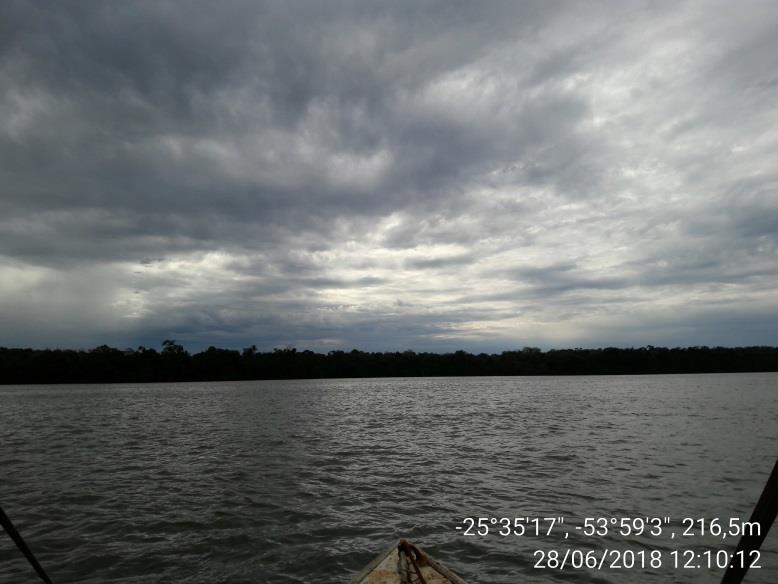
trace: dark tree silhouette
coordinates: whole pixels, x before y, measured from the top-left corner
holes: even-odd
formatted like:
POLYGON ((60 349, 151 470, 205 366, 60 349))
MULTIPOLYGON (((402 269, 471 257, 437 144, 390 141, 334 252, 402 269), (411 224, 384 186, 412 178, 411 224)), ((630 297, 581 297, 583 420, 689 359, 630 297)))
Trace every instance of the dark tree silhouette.
POLYGON ((396 352, 331 351, 325 354, 288 347, 262 353, 253 345, 242 351, 212 347, 191 356, 176 340, 165 339, 161 352, 145 347, 121 350, 103 344, 89 351, 16 349, 0 348, 0 383, 61 383, 226 380, 356 377, 607 374, 710 373, 760 371, 778 371, 778 347, 742 347, 738 348, 708 347, 668 348, 649 346, 637 348, 567 349, 545 351, 531 347, 494 354, 473 354, 463 351, 442 354, 410 351, 396 352))
POLYGON ((185 353, 184 347, 172 339, 167 339, 162 342, 163 351, 162 349, 163 354, 175 354, 179 355, 185 353))

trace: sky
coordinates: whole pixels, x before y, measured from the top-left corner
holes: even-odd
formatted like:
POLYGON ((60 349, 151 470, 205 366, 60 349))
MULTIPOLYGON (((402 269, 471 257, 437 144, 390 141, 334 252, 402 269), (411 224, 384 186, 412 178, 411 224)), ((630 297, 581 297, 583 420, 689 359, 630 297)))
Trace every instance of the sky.
POLYGON ((163 339, 175 339, 193 350, 209 346, 338 350, 495 351, 537 347, 778 345, 778 2, 458 2, 454 1, 168 2, 0 2, 0 347, 159 346, 163 339))

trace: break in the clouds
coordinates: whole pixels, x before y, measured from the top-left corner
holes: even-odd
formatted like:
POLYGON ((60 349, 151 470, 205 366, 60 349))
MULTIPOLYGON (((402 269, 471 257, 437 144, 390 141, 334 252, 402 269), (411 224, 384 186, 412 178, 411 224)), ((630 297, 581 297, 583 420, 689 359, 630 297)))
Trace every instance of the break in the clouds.
POLYGON ((67 346, 158 344, 165 337, 189 345, 333 348, 497 350, 523 346, 778 344, 778 71, 778 4, 771 2, 441 2, 2 2, 0 11, 0 345, 67 346))

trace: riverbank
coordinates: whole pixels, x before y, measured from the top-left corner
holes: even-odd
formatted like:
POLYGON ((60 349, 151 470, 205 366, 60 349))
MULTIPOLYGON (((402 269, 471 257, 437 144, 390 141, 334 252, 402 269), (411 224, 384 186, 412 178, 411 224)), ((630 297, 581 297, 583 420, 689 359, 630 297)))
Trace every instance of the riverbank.
POLYGON ((657 347, 542 350, 530 348, 493 354, 473 354, 463 351, 444 353, 331 351, 326 354, 292 348, 261 352, 254 347, 238 350, 211 347, 198 353, 191 354, 174 341, 166 341, 161 351, 144 347, 122 350, 104 345, 91 350, 48 350, 0 348, 0 384, 154 382, 387 377, 492 376, 531 375, 602 375, 763 372, 778 371, 778 347, 702 347, 668 348, 657 347))

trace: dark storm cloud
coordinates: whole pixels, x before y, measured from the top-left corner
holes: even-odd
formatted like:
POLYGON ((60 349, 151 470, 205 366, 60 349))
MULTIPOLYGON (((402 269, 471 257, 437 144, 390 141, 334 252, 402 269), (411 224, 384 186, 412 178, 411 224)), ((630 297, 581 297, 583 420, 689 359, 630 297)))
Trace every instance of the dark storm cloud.
MULTIPOLYGON (((110 208, 142 222, 152 212, 162 235, 183 211, 196 222, 201 214, 243 217, 305 228, 317 227, 315 217, 352 213, 384 212, 425 197, 452 195, 443 191, 503 153, 505 136, 496 139, 487 120, 468 120, 412 102, 426 81, 486 54, 491 46, 479 34, 473 7, 442 10, 405 7, 394 14, 360 8, 352 14, 306 4, 295 9, 234 4, 217 9, 206 3, 189 4, 183 19, 181 4, 158 3, 136 6, 99 4, 71 6, 58 4, 36 9, 11 4, 4 71, 10 105, 31 117, 2 144, 11 184, 17 184, 26 201, 50 208, 110 208), (358 167, 384 148, 393 155, 393 163, 380 184, 360 184, 361 180, 321 180, 329 156, 353 157, 358 167), (312 148, 311 159, 307 158, 300 148, 312 148)), ((556 98, 529 106, 527 120, 565 118, 567 105, 556 98)), ((518 123, 517 128, 535 140, 543 131, 534 123, 518 123)), ((507 33, 508 26, 498 21, 501 10, 487 21, 507 33)), ((522 14, 514 14, 513 23, 521 26, 522 14)))
POLYGON ((517 282, 527 284, 528 290, 523 291, 524 296, 549 297, 572 291, 577 291, 591 289, 620 289, 630 285, 628 279, 624 278, 599 276, 594 278, 583 273, 575 264, 567 263, 553 266, 523 268, 516 270, 509 271, 506 275, 517 282))
POLYGON ((769 293, 778 270, 775 100, 778 87, 771 57, 778 51, 778 9, 767 3, 675 4, 462 2, 247 2, 41 3, 3 2, 0 11, 0 343, 14 345, 131 343, 172 336, 195 343, 304 344, 314 347, 493 347, 578 341, 671 343, 677 329, 654 327, 651 311, 688 322, 683 338, 693 339, 696 325, 712 343, 747 338, 762 314, 768 322, 777 308, 769 293), (713 309, 732 319, 711 318, 713 309))
POLYGON ((460 266, 472 263, 478 259, 472 254, 461 254, 455 256, 435 258, 412 259, 407 262, 408 267, 416 269, 427 269, 446 268, 454 266, 460 266))

